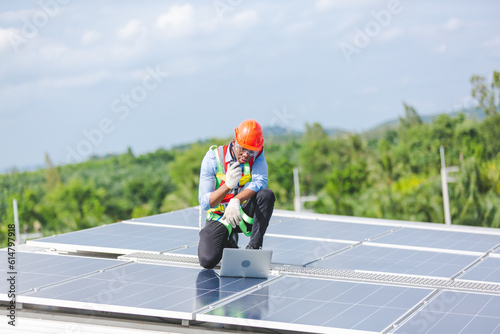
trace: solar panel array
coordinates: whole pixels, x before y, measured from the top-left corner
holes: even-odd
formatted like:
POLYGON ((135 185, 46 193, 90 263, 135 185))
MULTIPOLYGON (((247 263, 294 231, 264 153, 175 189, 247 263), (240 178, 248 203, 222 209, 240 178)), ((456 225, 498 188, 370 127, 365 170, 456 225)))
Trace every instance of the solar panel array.
MULTIPOLYGON (((448 227, 436 225, 294 213, 277 210, 266 234, 263 248, 273 250, 273 274, 266 280, 219 277, 218 270, 205 270, 195 264, 200 213, 198 207, 188 209, 30 241, 29 245, 43 249, 44 253, 19 253, 20 291, 17 301, 30 305, 122 313, 140 316, 153 316, 241 326, 319 333, 364 331, 374 333, 500 333, 500 255, 500 231, 483 228, 448 227), (118 259, 97 258, 103 254, 126 254, 118 259), (72 255, 57 255, 46 253, 50 250, 76 252, 72 255), (93 257, 78 256, 79 252, 95 252, 93 257)), ((240 248, 246 245, 246 237, 240 235, 240 248)), ((0 282, 0 288, 6 292, 6 282, 0 282)), ((7 301, 6 296, 0 292, 0 300, 7 301)))

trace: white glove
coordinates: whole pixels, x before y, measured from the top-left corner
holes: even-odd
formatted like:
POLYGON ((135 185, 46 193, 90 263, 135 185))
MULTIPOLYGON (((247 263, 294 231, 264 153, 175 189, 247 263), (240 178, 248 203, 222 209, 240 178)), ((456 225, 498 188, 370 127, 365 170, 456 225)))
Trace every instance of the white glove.
POLYGON ((240 211, 240 200, 236 198, 231 198, 225 210, 225 212, 222 218, 224 221, 224 219, 231 224, 233 228, 236 228, 239 224, 239 223, 242 219, 240 211))
POLYGON ((225 184, 231 189, 237 188, 240 180, 242 176, 242 170, 238 163, 234 161, 234 163, 230 165, 226 173, 226 179, 225 184))

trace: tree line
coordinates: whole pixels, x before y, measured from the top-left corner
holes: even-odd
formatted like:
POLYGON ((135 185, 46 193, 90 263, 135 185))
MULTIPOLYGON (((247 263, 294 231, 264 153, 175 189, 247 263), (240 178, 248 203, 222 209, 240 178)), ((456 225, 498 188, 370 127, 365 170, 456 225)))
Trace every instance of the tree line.
MULTIPOLYGON (((307 208, 319 213, 440 223, 444 223, 444 216, 440 174, 441 166, 439 148, 444 146, 447 166, 459 166, 455 182, 449 185, 451 216, 453 224, 500 227, 500 92, 500 75, 496 71, 491 82, 477 75, 471 78, 472 94, 487 117, 480 121, 469 118, 463 113, 453 116, 442 114, 430 122, 424 122, 413 106, 403 104, 404 114, 396 127, 390 128, 374 137, 363 134, 344 133, 336 136, 329 135, 319 123, 307 124, 303 135, 266 133, 265 153, 269 168, 269 187, 275 192, 277 200, 275 208, 293 210, 294 201, 293 168, 299 167, 302 195, 318 195, 318 201, 307 203, 307 208)), ((198 205, 198 183, 201 162, 210 145, 225 145, 233 138, 213 138, 169 150, 163 149, 136 157, 130 149, 124 154, 92 158, 82 163, 54 167, 48 155, 44 169, 28 172, 13 172, 0 175, 0 244, 6 246, 7 225, 14 222, 12 200, 17 199, 21 229, 30 233, 39 228, 46 235, 69 232, 127 219, 141 217, 198 205)))

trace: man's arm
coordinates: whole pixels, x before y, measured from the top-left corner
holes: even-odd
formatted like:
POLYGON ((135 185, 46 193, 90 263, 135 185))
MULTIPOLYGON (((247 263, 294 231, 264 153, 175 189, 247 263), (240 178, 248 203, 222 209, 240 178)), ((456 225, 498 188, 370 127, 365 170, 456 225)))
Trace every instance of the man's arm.
POLYGON ((243 190, 234 197, 238 199, 239 199, 241 203, 255 196, 256 192, 250 189, 245 189, 243 190))
POLYGON ((215 190, 216 180, 216 176, 215 178, 217 167, 217 162, 215 157, 211 150, 209 150, 204 157, 201 165, 199 187, 199 193, 198 200, 199 198, 199 203, 203 210, 207 210, 210 209, 210 197, 211 193, 215 190))
POLYGON ((209 199, 209 203, 211 208, 218 206, 225 196, 230 190, 225 183, 224 184, 210 194, 209 199))
POLYGON ((235 196, 235 198, 239 199, 241 203, 255 196, 258 191, 262 189, 267 187, 268 175, 268 167, 263 152, 256 160, 252 168, 252 181, 246 185, 244 189, 240 193, 235 196))
POLYGON ((199 195, 199 202, 201 207, 205 210, 218 206, 225 196, 231 189, 230 187, 237 187, 238 183, 242 176, 241 169, 238 164, 232 164, 228 169, 226 175, 226 182, 217 189, 215 189, 216 185, 217 161, 213 153, 210 150, 205 156, 202 162, 200 174, 199 195))

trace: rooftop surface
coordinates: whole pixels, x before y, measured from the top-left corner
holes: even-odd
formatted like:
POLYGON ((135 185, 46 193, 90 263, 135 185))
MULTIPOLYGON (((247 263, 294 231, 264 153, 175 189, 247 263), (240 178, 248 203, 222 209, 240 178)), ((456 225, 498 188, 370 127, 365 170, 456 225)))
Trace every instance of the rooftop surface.
MULTIPOLYGON (((271 273, 269 279, 232 278, 219 276, 219 270, 204 270, 197 262, 198 231, 202 223, 198 206, 187 209, 29 241, 26 245, 19 246, 15 255, 17 318, 16 327, 8 325, 6 318, 0 324, 1 333, 104 333, 108 330, 153 333, 168 331, 174 333, 237 332, 288 333, 292 332, 333 333, 500 333, 500 231, 496 229, 302 213, 276 210, 265 237, 263 248, 273 250, 271 273)), ((9 306, 9 282, 3 278, 0 282, 0 302, 9 306)), ((7 248, 0 251, 1 277, 9 277, 7 248)), ((240 247, 246 247, 246 236, 240 235, 240 247)), ((9 312, 2 306, 3 315, 9 312)))

